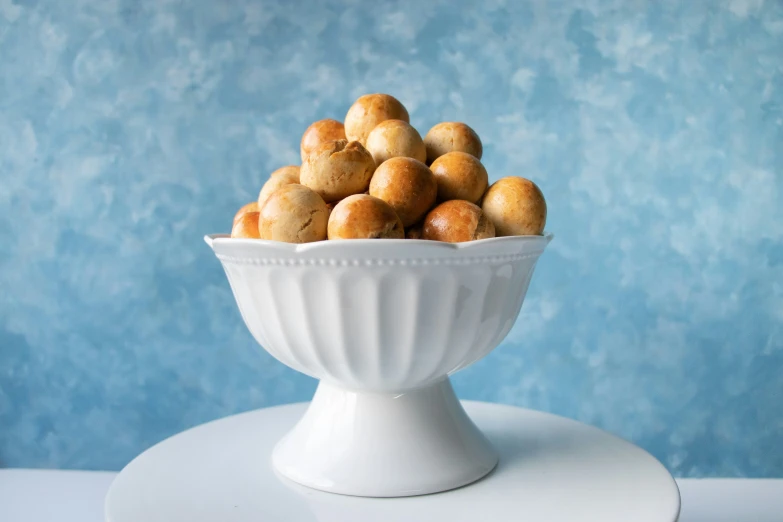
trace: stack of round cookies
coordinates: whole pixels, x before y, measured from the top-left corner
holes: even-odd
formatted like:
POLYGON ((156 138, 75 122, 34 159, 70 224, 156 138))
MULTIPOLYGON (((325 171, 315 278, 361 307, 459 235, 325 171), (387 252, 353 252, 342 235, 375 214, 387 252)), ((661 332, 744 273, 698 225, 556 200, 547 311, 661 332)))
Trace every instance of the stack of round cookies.
POLYGON ((273 172, 261 189, 257 200, 242 207, 235 216, 231 236, 238 238, 256 238, 294 243, 339 239, 418 239, 452 242, 462 242, 501 236, 543 234, 546 218, 546 202, 540 189, 531 181, 521 177, 504 177, 488 187, 488 174, 481 161, 483 148, 479 136, 466 123, 442 122, 431 128, 424 138, 410 125, 408 112, 401 102, 388 94, 369 94, 360 97, 350 108, 343 123, 330 119, 316 121, 305 130, 300 143, 302 166, 285 166, 273 172))

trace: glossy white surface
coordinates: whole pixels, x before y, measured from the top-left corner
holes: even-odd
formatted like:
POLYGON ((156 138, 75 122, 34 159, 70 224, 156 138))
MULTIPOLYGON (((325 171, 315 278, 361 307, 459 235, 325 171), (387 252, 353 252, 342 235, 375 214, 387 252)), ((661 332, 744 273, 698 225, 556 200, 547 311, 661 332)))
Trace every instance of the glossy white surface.
POLYGON ((331 494, 300 486, 275 474, 268 458, 276 441, 305 413, 305 403, 255 411, 212 422, 182 433, 155 446, 130 463, 115 480, 106 498, 106 520, 110 522, 200 522, 229 521, 236 522, 283 521, 360 522, 505 521, 674 522, 680 505, 677 487, 667 471, 650 455, 631 444, 595 428, 552 415, 500 405, 466 402, 464 407, 501 455, 498 467, 485 478, 466 487, 438 494, 394 499, 374 499, 331 494))
MULTIPOLYGON (((6 522, 104 522, 103 504, 106 492, 117 474, 113 472, 34 469, 0 469, 0 520, 6 522)), ((783 511, 783 479, 743 479, 712 478, 708 479, 677 479, 682 498, 682 509, 679 522, 780 522, 780 515, 783 511)), ((461 515, 450 511, 449 504, 444 502, 440 511, 446 520, 459 522, 461 515)), ((398 504, 397 500, 385 499, 383 509, 392 513, 386 517, 391 519, 398 504)), ((285 522, 302 522, 294 518, 286 518, 285 522)), ((258 522, 271 522, 268 518, 258 522)))
POLYGON ((327 241, 300 245, 208 235, 205 239, 223 264, 244 321, 257 341, 280 362, 324 382, 301 426, 281 444, 273 460, 278 471, 294 481, 324 490, 354 495, 385 497, 422 494, 461 486, 486 474, 495 464, 493 453, 454 397, 446 377, 487 355, 507 335, 518 315, 537 261, 552 236, 504 237, 458 244, 404 240, 365 240, 327 241))
POLYGON ((399 392, 434 382, 488 354, 507 335, 519 312, 536 263, 551 238, 538 236, 498 238, 459 244, 406 240, 354 240, 328 241, 299 245, 268 241, 208 236, 206 240, 223 264, 244 321, 260 345, 281 362, 305 374, 352 389, 381 392, 399 392))
POLYGON ((497 455, 481 432, 470 420, 456 397, 448 379, 443 379, 438 383, 396 395, 347 391, 321 382, 305 415, 295 428, 278 443, 273 454, 273 463, 282 474, 299 483, 326 491, 366 496, 408 496, 440 491, 472 482, 489 473, 497 463, 497 455), (303 476, 300 470, 308 470, 303 476))

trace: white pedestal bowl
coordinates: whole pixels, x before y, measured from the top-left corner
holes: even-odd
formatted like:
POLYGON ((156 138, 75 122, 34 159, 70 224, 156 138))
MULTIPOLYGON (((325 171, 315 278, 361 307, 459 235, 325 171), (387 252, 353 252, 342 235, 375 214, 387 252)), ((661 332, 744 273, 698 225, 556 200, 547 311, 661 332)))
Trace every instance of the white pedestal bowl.
POLYGON ((280 362, 321 381, 309 408, 295 428, 278 443, 271 458, 277 472, 294 481, 319 490, 359 496, 392 497, 426 494, 462 486, 483 477, 497 465, 496 452, 463 410, 452 389, 448 376, 487 355, 507 335, 518 315, 536 263, 552 236, 505 237, 458 244, 408 240, 364 240, 330 241, 298 245, 213 235, 205 238, 223 265, 244 321, 256 340, 280 362))

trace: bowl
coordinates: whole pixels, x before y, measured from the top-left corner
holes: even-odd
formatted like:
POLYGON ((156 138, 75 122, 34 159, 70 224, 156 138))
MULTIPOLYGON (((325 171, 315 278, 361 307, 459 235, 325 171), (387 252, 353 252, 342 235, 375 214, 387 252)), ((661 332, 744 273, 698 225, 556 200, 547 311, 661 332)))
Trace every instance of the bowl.
POLYGON ((321 381, 303 418, 276 446, 271 459, 277 472, 296 482, 320 490, 357 496, 394 497, 433 493, 465 485, 488 474, 498 462, 494 449, 465 413, 452 388, 448 376, 489 354, 509 332, 519 313, 536 264, 552 235, 503 237, 456 244, 417 240, 332 240, 301 245, 214 235, 204 237, 223 265, 244 322, 258 343, 283 364, 321 381))

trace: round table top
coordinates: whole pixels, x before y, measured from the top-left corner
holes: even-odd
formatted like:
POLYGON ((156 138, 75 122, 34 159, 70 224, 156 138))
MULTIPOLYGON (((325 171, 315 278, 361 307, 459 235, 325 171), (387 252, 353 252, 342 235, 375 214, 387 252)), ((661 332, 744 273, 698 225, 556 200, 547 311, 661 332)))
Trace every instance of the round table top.
POLYGON ((296 404, 253 411, 204 424, 171 437, 141 454, 119 474, 106 497, 106 520, 112 522, 219 522, 307 522, 476 521, 528 521, 675 522, 681 504, 676 484, 664 467, 647 452, 621 439, 593 427, 550 414, 501 405, 466 401, 464 408, 500 453, 500 465, 484 479, 459 489, 431 495, 390 499, 359 498, 326 493, 303 487, 276 475, 269 460, 273 447, 303 414, 307 404, 296 404))

